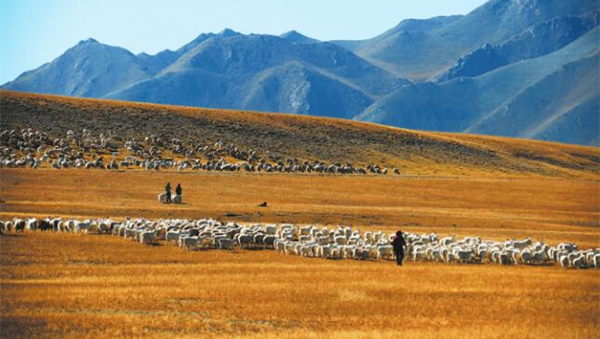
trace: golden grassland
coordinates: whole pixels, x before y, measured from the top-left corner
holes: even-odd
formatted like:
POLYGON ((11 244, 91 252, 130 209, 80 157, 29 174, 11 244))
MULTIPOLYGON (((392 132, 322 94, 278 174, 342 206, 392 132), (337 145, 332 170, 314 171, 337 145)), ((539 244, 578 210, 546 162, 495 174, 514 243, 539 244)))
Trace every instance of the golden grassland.
POLYGON ((32 232, 0 238, 1 337, 6 338, 126 338, 143 336, 149 338, 236 337, 263 338, 521 338, 596 338, 600 332, 600 276, 593 270, 565 270, 559 267, 505 267, 494 265, 451 265, 409 262, 400 269, 390 262, 359 262, 347 260, 336 261, 280 255, 272 251, 186 251, 170 245, 146 246, 113 236, 32 232))
MULTIPOLYGON (((70 98, 0 91, 0 128, 37 128, 59 135, 86 127, 97 134, 110 130, 124 138, 139 138, 158 132, 188 141, 205 142, 221 141, 285 156, 362 165, 373 163, 402 169, 403 176, 382 176, 252 173, 172 172, 24 169, 0 169, 0 219, 29 216, 96 217, 200 218, 211 217, 225 221, 349 225, 365 230, 428 232, 501 240, 530 237, 554 245, 562 241, 575 242, 582 248, 600 247, 600 153, 598 148, 505 138, 413 131, 335 119, 70 98), (156 198, 167 182, 183 184, 184 205, 160 205, 156 198), (266 200, 268 208, 257 206, 266 200)), ((407 263, 401 270, 391 262, 332 261, 280 255, 271 251, 186 251, 161 243, 151 247, 109 236, 29 232, 0 236, 0 338, 178 338, 207 337, 274 338, 600 338, 600 275, 597 270, 566 270, 556 266, 447 265, 436 263, 407 263)))
MULTIPOLYGON (((566 270, 556 266, 447 265, 435 263, 408 263, 400 269, 391 262, 336 261, 280 255, 270 250, 204 251, 191 252, 161 243, 150 247, 112 236, 31 232, 0 237, 0 337, 5 338, 177 338, 210 337, 270 338, 597 338, 600 331, 600 276, 596 270, 566 270)), ((529 236, 555 244, 562 241, 574 241, 584 248, 600 246, 598 183, 594 181, 447 177, 376 177, 354 176, 226 173, 150 173, 137 171, 115 172, 75 170, 0 170, 1 219, 15 216, 138 217, 214 217, 225 220, 338 224, 350 224, 365 230, 403 230, 503 239, 529 236), (158 205, 156 195, 167 181, 183 183, 185 205, 158 205), (256 206, 263 201, 270 203, 266 209, 256 206)))
POLYGON ((523 238, 528 236, 554 244, 563 241, 573 241, 587 247, 600 247, 600 190, 597 182, 563 180, 420 177, 376 177, 358 176, 225 173, 107 172, 92 170, 50 170, 2 169, 0 173, 1 217, 24 216, 127 217, 142 217, 157 218, 166 217, 199 218, 208 217, 245 222, 291 222, 305 224, 337 225, 342 224, 355 226, 363 229, 393 231, 399 228, 415 232, 437 232, 441 235, 447 234, 479 236, 492 239, 523 238), (157 194, 163 190, 166 182, 181 183, 184 190, 184 205, 162 205, 157 202, 157 194), (257 206, 264 201, 268 202, 267 208, 257 206))
POLYGON ((110 131, 124 139, 136 138, 142 140, 151 134, 162 135, 167 139, 175 137, 187 142, 212 143, 218 140, 244 148, 286 157, 296 157, 303 160, 317 160, 330 162, 351 163, 360 166, 375 164, 391 168, 396 167, 408 175, 419 175, 485 177, 555 177, 573 179, 598 180, 600 173, 600 153, 598 148, 510 138, 416 131, 346 120, 275 113, 267 113, 186 107, 32 94, 6 91, 0 91, 0 129, 31 128, 43 130, 56 137, 64 136, 69 129, 78 132, 85 128, 97 135, 110 131))

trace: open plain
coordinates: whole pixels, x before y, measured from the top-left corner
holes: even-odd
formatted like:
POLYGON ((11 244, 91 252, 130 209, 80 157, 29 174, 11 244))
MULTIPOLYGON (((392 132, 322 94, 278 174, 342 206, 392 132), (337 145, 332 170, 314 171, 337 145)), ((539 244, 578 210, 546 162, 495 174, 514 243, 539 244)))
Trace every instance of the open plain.
POLYGON ((143 336, 149 338, 225 337, 366 338, 596 338, 600 329, 598 304, 600 299, 599 276, 596 270, 566 270, 559 267, 476 265, 449 265, 408 262, 401 270, 389 262, 368 262, 323 260, 281 255, 271 251, 185 251, 173 246, 146 246, 110 236, 29 233, 24 235, 3 237, 1 249, 2 338, 126 338, 143 336))
MULTIPOLYGON (((330 225, 350 225, 363 231, 412 231, 500 240, 531 238, 555 245, 561 242, 575 242, 583 249, 600 247, 600 196, 598 170, 600 155, 596 148, 500 138, 416 132, 336 120, 238 112, 218 111, 17 94, 1 93, 2 128, 35 128, 58 131, 102 126, 124 136, 136 135, 139 139, 159 126, 180 126, 187 138, 224 139, 248 147, 276 150, 283 156, 309 156, 316 153, 319 159, 367 164, 370 159, 403 169, 399 176, 183 171, 51 169, 0 168, 0 219, 35 216, 89 217, 214 218, 225 221, 330 225), (155 201, 167 182, 183 184, 184 205, 164 205, 155 201)), ((407 262, 401 269, 389 261, 330 260, 281 255, 271 250, 214 250, 186 251, 160 241, 153 247, 107 235, 27 232, 0 236, 0 337, 5 338, 190 338, 194 337, 323 338, 597 338, 600 331, 600 275, 597 270, 564 269, 557 265, 454 264, 407 262)))
POLYGON ((89 170, 5 169, 1 172, 2 217, 53 216, 86 218, 91 217, 203 218, 210 217, 226 221, 313 224, 336 226, 342 224, 373 231, 380 230, 391 232, 399 228, 416 233, 436 232, 441 235, 472 236, 501 240, 530 237, 555 245, 564 241, 575 242, 586 248, 600 246, 599 211, 600 193, 596 182, 553 179, 511 179, 440 177, 379 177, 262 173, 191 173, 134 171, 110 172, 89 170), (156 194, 161 191, 166 182, 181 183, 184 189, 184 205, 165 205, 156 203, 156 194), (258 206, 263 202, 269 203, 267 208, 258 206))

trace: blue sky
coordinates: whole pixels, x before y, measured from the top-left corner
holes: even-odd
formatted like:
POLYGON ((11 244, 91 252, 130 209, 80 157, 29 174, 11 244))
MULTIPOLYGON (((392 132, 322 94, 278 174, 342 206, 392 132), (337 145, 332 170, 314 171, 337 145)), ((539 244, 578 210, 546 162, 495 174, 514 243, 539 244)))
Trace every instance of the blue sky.
POLYGON ((204 32, 218 32, 227 27, 242 33, 280 34, 293 29, 311 37, 322 40, 353 39, 366 39, 377 35, 394 26, 405 18, 427 18, 440 15, 465 14, 483 4, 487 0, 429 0, 425 1, 403 0, 309 0, 295 1, 273 0, 214 0, 210 1, 192 0, 0 0, 0 84, 12 80, 25 71, 33 69, 56 58, 79 41, 92 37, 103 43, 123 47, 135 53, 144 52, 153 54, 167 48, 176 49, 204 32))

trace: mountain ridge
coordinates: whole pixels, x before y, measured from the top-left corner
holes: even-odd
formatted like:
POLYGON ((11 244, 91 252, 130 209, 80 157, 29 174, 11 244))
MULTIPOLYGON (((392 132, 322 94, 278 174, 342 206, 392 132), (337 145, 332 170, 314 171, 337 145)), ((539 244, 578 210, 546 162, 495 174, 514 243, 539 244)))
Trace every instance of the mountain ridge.
POLYGON ((199 43, 184 54, 154 77, 138 82, 118 91, 109 93, 106 98, 212 107, 224 107, 244 109, 262 109, 267 106, 281 112, 353 117, 382 95, 409 83, 367 63, 350 52, 338 46, 328 43, 307 43, 297 44, 276 36, 231 34, 212 37, 199 43), (269 76, 279 75, 278 79, 273 79, 282 92, 295 93, 289 100, 306 101, 306 103, 289 103, 281 102, 279 94, 272 94, 273 102, 269 102, 269 95, 262 98, 268 101, 261 105, 249 95, 259 92, 270 92, 267 88, 259 90, 254 87, 267 85, 254 79, 263 79, 269 76), (331 85, 322 89, 322 93, 333 92, 326 101, 322 94, 311 93, 302 89, 311 89, 306 79, 320 82, 311 87, 321 87, 324 81, 331 85), (297 79, 286 77, 290 73, 272 72, 282 66, 299 75, 297 79), (210 88, 209 83, 221 89, 220 96, 210 88), (289 68, 291 62, 295 62, 294 69, 289 68), (152 94, 155 90, 165 94, 152 94), (258 104, 247 107, 250 102, 258 104), (334 107, 328 113, 324 110, 334 107))
MULTIPOLYGON (((503 110, 517 97, 525 91, 531 91, 537 83, 547 78, 555 80, 545 83, 550 88, 537 94, 538 101, 528 103, 530 109, 535 108, 529 115, 533 115, 536 110, 545 107, 546 95, 551 89, 554 95, 567 92, 560 84, 566 83, 568 79, 548 78, 568 65, 586 60, 587 68, 577 74, 586 74, 590 77, 583 88, 591 94, 598 93, 600 54, 600 47, 594 43, 600 35, 600 28, 597 27, 562 49, 542 57, 523 61, 499 68, 474 78, 458 78, 442 83, 428 83, 414 84, 400 89, 374 104, 354 119, 417 129, 466 132, 512 136, 524 136, 529 127, 515 124, 515 120, 501 119, 485 128, 478 129, 471 125, 489 114, 503 110), (512 133, 506 132, 509 126, 518 129, 512 133)), ((597 111, 590 110, 585 113, 590 123, 586 128, 588 132, 594 134, 583 144, 595 144, 600 127, 593 117, 597 111)), ((578 76, 572 75, 570 82, 576 83, 582 79, 578 76)), ((565 135, 553 140, 567 140, 571 135, 565 135)), ((517 105, 516 110, 525 105, 517 105)), ((549 115, 559 113, 551 111, 549 115)))
POLYGON ((358 41, 319 41, 293 30, 279 35, 239 33, 229 28, 217 33, 203 33, 175 50, 164 50, 153 55, 142 53, 135 55, 123 48, 105 45, 93 39, 82 40, 56 59, 5 84, 1 88, 13 90, 169 104, 302 114, 364 120, 404 127, 457 132, 471 130, 474 122, 510 104, 510 112, 534 115, 539 126, 514 126, 517 120, 498 119, 480 131, 491 134, 513 135, 597 145, 600 135, 600 127, 594 132, 576 133, 573 129, 581 119, 596 125, 593 115, 598 113, 594 93, 598 94, 597 62, 575 51, 579 60, 564 58, 552 61, 550 55, 559 55, 571 45, 583 41, 592 49, 599 46, 600 34, 596 31, 596 40, 582 38, 598 27, 600 20, 600 0, 491 0, 466 15, 443 16, 426 19, 406 19, 376 37, 358 41), (549 61, 552 70, 574 63, 588 69, 551 75, 543 69, 549 61), (582 75, 588 100, 581 101, 582 86, 572 78, 576 73, 582 75), (545 97, 563 94, 565 99, 553 106, 547 106, 545 97), (522 63, 541 69, 524 69, 522 63), (524 97, 535 98, 535 102, 527 102, 524 97), (558 89, 569 83, 573 88, 558 89))
POLYGON ((600 0, 490 0, 466 15, 455 17, 435 17, 430 19, 420 20, 420 25, 411 25, 409 20, 406 24, 400 23, 394 28, 371 39, 343 44, 358 55, 375 64, 410 80, 419 82, 433 79, 451 66, 453 61, 487 43, 496 44, 524 31, 533 25, 559 17, 580 15, 597 11, 600 6, 600 0), (437 29, 421 29, 433 26, 437 29))

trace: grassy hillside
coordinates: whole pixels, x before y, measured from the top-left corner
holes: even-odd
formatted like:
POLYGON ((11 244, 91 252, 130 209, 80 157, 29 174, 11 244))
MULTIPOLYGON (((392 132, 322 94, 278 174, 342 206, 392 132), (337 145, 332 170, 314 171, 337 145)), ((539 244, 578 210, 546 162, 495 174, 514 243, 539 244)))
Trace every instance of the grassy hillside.
POLYGON ((210 142, 221 141, 278 155, 333 162, 350 162, 360 165, 373 163, 400 168, 405 174, 414 175, 511 176, 554 176, 597 180, 600 170, 600 153, 598 148, 506 138, 481 136, 413 131, 345 120, 292 115, 195 108, 39 95, 2 91, 0 95, 0 129, 33 127, 47 131, 50 135, 62 136, 70 129, 79 131, 85 128, 96 134, 112 131, 124 138, 144 138, 152 134, 176 137, 185 141, 210 142))

